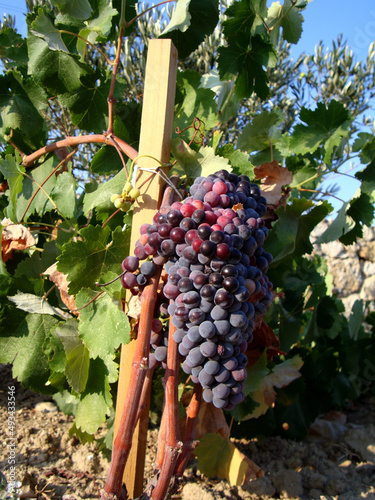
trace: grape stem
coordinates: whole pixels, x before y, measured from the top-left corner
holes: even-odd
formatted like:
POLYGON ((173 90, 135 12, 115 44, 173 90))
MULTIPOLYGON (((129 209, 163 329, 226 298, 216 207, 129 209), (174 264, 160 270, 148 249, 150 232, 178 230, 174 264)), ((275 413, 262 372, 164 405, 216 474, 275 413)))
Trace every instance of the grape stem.
POLYGON ((181 452, 182 446, 182 442, 180 441, 179 424, 178 382, 179 369, 180 365, 178 346, 174 339, 173 335, 176 329, 170 320, 168 343, 167 366, 165 376, 165 403, 164 410, 166 413, 166 434, 164 458, 157 483, 151 495, 151 500, 162 500, 165 498, 175 470, 178 458, 181 452))
POLYGON ((102 500, 110 498, 121 498, 123 474, 132 444, 133 435, 140 413, 139 408, 144 384, 148 370, 148 363, 151 332, 151 327, 157 296, 157 291, 162 268, 158 266, 155 274, 143 291, 141 297, 141 312, 136 343, 135 352, 133 360, 128 392, 125 399, 122 415, 117 435, 114 441, 111 464, 105 486, 101 496, 102 500))
POLYGON ((199 384, 194 384, 194 390, 192 398, 186 412, 187 416, 186 421, 186 427, 182 452, 178 460, 175 476, 181 477, 187 465, 193 451, 197 443, 195 440, 195 431, 198 419, 198 416, 202 398, 202 386, 199 384))

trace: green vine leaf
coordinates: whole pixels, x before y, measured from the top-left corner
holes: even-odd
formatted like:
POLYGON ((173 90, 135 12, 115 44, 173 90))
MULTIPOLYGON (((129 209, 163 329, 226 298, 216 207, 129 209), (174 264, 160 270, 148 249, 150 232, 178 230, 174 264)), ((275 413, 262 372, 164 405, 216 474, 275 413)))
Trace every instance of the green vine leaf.
POLYGON ((318 244, 331 242, 340 238, 347 233, 352 230, 355 225, 355 221, 347 215, 347 209, 349 202, 343 204, 341 208, 338 212, 336 218, 332 221, 324 232, 316 241, 318 244))
POLYGON ((109 227, 93 226, 89 226, 80 230, 80 235, 83 240, 70 241, 63 246, 62 252, 58 259, 57 269, 68 275, 69 287, 68 289, 70 294, 75 294, 83 288, 92 288, 102 275, 109 271, 120 272, 122 260, 126 257, 126 253, 129 242, 129 236, 128 231, 122 231, 121 227, 116 228, 112 235, 109 227))
POLYGON ((86 22, 87 28, 91 31, 95 32, 101 37, 106 37, 110 31, 112 26, 112 20, 115 15, 118 14, 117 10, 112 7, 112 2, 107 0, 99 0, 98 5, 97 13, 98 15, 92 19, 86 22))
POLYGON ((0 76, 0 115, 1 119, 0 128, 0 135, 5 143, 11 135, 13 141, 21 148, 27 151, 31 151, 41 146, 47 139, 46 127, 43 119, 40 113, 46 108, 46 95, 43 89, 36 85, 32 78, 26 79, 17 71, 12 71, 0 76))
POLYGON ((30 29, 33 34, 43 39, 47 43, 49 48, 52 50, 63 51, 61 52, 70 53, 66 46, 62 39, 61 34, 57 28, 53 24, 51 18, 47 15, 43 9, 38 9, 38 16, 35 21, 31 23, 30 29))
POLYGON ((187 30, 191 24, 191 16, 189 10, 191 0, 181 0, 176 3, 175 11, 174 9, 170 20, 167 26, 163 31, 162 36, 173 31, 176 30, 183 32, 187 30))
MULTIPOLYGON (((17 198, 17 207, 16 205, 17 220, 20 220, 24 213, 32 197, 35 195, 30 205, 24 218, 26 221, 34 212, 40 215, 56 208, 51 199, 51 194, 57 183, 57 179, 55 175, 53 175, 43 184, 51 172, 60 162, 56 156, 52 156, 41 165, 33 170, 30 176, 25 178, 23 182, 22 191, 17 198), (38 187, 42 185, 42 190, 38 187)), ((70 196, 67 200, 71 201, 70 196)))
POLYGON ((74 3, 69 0, 51 0, 51 4, 58 8, 59 12, 62 14, 67 14, 78 19, 84 20, 90 17, 93 11, 91 6, 89 0, 75 0, 74 3))
POLYGON ((89 352, 82 341, 79 337, 78 327, 78 323, 74 318, 65 322, 62 322, 58 324, 54 331, 56 337, 60 340, 64 347, 66 358, 65 375, 70 386, 78 394, 84 391, 87 383, 89 372, 89 366, 90 362, 89 357, 89 352))
POLYGON ((286 208, 283 207, 275 211, 279 217, 274 225, 269 237, 266 241, 265 247, 274 257, 273 263, 278 263, 287 257, 295 256, 300 256, 311 253, 313 249, 312 243, 310 241, 310 234, 314 227, 325 218, 332 209, 331 205, 326 201, 316 204, 304 198, 299 199, 295 198, 286 208))
POLYGON ((17 308, 33 314, 45 314, 53 316, 57 315, 58 316, 64 319, 67 319, 71 317, 69 314, 58 308, 50 305, 45 298, 32 294, 20 292, 13 296, 9 296, 8 299, 15 304, 17 308))
MULTIPOLYGON (((79 327, 79 334, 90 353, 90 357, 95 358, 98 356, 104 359, 122 344, 127 344, 130 339, 130 325, 127 316, 120 309, 120 301, 105 292, 102 296, 86 307, 81 312, 79 327)), ((97 291, 85 289, 79 292, 76 298, 77 307, 79 308, 85 305, 97 295, 97 291)), ((114 273, 107 273, 106 278, 113 279, 114 273)), ((121 288, 120 279, 118 282, 121 288)))
MULTIPOLYGON (((202 77, 198 72, 190 70, 186 70, 177 74, 177 83, 175 103, 174 124, 174 129, 178 128, 182 130, 193 125, 194 118, 198 117, 203 123, 204 130, 209 130, 216 125, 217 121, 216 110, 215 93, 211 90, 204 88, 201 84, 202 77)), ((194 131, 190 129, 184 132, 184 138, 190 140, 194 131)))
POLYGON ((91 67, 78 60, 78 56, 55 50, 50 49, 47 42, 41 38, 30 33, 27 40, 29 58, 28 73, 32 75, 36 83, 43 85, 53 94, 62 94, 76 91, 81 85, 81 77, 92 72, 91 67))
POLYGON ((3 27, 0 32, 0 57, 6 69, 12 68, 25 69, 28 60, 26 42, 24 38, 11 27, 3 27))
POLYGON ((300 113, 300 119, 306 124, 298 124, 295 128, 290 141, 290 148, 296 154, 302 154, 313 153, 322 143, 324 146, 324 160, 327 165, 331 164, 333 151, 340 143, 342 138, 348 136, 351 121, 349 113, 342 104, 332 99, 327 108, 324 103, 319 102, 316 109, 313 111, 303 107, 300 113))
POLYGON ((237 147, 243 151, 249 152, 260 151, 270 147, 270 144, 275 144, 281 136, 281 133, 278 127, 284 120, 285 116, 283 112, 276 109, 272 111, 264 111, 256 115, 251 122, 243 130, 239 136, 237 142, 237 147))
POLYGON ((248 33, 239 33, 235 39, 225 47, 219 47, 218 66, 221 80, 229 80, 235 78, 235 94, 238 99, 249 97, 254 91, 260 99, 266 99, 269 95, 268 78, 265 69, 274 66, 276 62, 276 54, 272 43, 264 41, 260 35, 252 36, 250 42, 248 33))
POLYGON ((17 201, 17 197, 22 191, 23 182, 24 178, 23 172, 25 171, 24 167, 18 165, 13 155, 6 155, 5 159, 0 159, 0 171, 8 182, 9 188, 9 201, 8 205, 6 209, 6 213, 8 218, 15 222, 17 221, 16 211, 17 201))
MULTIPOLYGON (((110 89, 111 77, 110 73, 104 75, 99 72, 93 74, 81 76, 81 86, 73 93, 66 93, 60 97, 61 104, 70 110, 73 123, 80 129, 100 133, 104 131, 107 125, 108 105, 107 97, 110 89)), ((124 82, 117 79, 114 96, 115 99, 120 99, 125 86, 124 82)))
POLYGON ((199 469, 205 476, 210 477, 214 476, 227 481, 232 485, 240 486, 257 477, 263 474, 260 468, 243 454, 238 449, 230 440, 225 438, 218 434, 208 433, 201 438, 199 445, 195 448, 194 453, 198 458, 199 469))
POLYGON ((265 22, 271 31, 271 39, 276 46, 279 41, 280 26, 283 30, 283 37, 287 42, 295 44, 299 41, 302 33, 302 26, 304 19, 300 11, 301 9, 296 6, 289 0, 284 0, 282 7, 279 1, 273 2, 268 11, 267 17, 265 22))
POLYGON ((238 175, 243 174, 248 176, 252 180, 255 176, 254 171, 254 167, 249 160, 249 155, 239 150, 234 148, 233 144, 227 144, 217 150, 218 155, 228 159, 233 169, 233 172, 238 175))
POLYGON ((104 222, 108 219, 108 217, 114 213, 115 208, 110 198, 112 194, 119 194, 122 192, 124 185, 127 180, 127 175, 124 169, 122 168, 117 175, 108 181, 100 185, 97 190, 91 193, 87 193, 84 198, 83 209, 85 216, 89 214, 90 210, 95 210, 95 213, 98 219, 104 222))
POLYGON ((112 401, 108 377, 108 370, 105 364, 99 357, 94 360, 90 360, 89 374, 85 390, 78 405, 75 422, 76 427, 90 434, 94 434, 104 421, 109 410, 112 406, 112 401))
POLYGON ((231 168, 227 159, 220 156, 216 156, 213 148, 207 146, 202 148, 197 152, 190 148, 191 147, 181 139, 177 138, 172 141, 171 150, 174 157, 182 168, 185 174, 188 179, 193 179, 201 175, 206 177, 207 175, 215 173, 217 170, 224 169, 231 171, 231 168))
POLYGON ((213 32, 219 20, 218 0, 184 0, 177 2, 176 10, 169 24, 160 36, 162 38, 171 38, 178 51, 179 58, 184 59, 196 49, 200 43, 204 41, 205 37, 213 32))
POLYGON ((28 314, 18 327, 12 331, 6 336, 0 337, 0 363, 13 363, 13 377, 18 379, 21 383, 31 388, 36 392, 49 393, 55 392, 54 388, 46 386, 50 373, 48 356, 44 350, 46 340, 49 338, 53 329, 57 325, 58 320, 49 315, 33 314, 28 314))

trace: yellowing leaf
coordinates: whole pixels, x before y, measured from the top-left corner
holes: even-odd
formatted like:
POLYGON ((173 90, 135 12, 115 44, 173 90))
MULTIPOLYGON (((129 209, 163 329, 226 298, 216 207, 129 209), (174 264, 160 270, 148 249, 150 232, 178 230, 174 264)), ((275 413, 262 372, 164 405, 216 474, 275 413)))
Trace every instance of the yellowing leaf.
POLYGON ((272 372, 262 379, 257 390, 251 394, 252 398, 260 405, 249 415, 243 420, 247 420, 251 418, 256 418, 266 413, 269 408, 274 404, 276 396, 275 387, 279 388, 284 387, 302 375, 299 370, 304 363, 298 354, 280 364, 276 365, 272 372))
POLYGON ((217 434, 210 433, 203 436, 198 446, 193 452, 198 458, 200 472, 209 477, 215 476, 228 481, 232 485, 240 486, 247 482, 258 478, 264 475, 264 472, 253 462, 247 457, 239 451, 237 447, 230 441, 217 434))

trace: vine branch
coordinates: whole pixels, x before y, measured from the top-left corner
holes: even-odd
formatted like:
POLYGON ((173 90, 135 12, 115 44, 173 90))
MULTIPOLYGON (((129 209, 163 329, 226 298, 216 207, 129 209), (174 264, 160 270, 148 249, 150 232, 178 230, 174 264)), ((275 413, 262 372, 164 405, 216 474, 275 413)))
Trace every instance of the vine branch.
MULTIPOLYGON (((64 147, 69 147, 74 148, 79 145, 93 143, 110 144, 110 142, 105 134, 89 134, 91 135, 74 136, 70 136, 62 140, 47 145, 28 155, 23 155, 22 165, 26 167, 32 166, 40 157, 48 153, 64 147)), ((111 136, 112 140, 115 139, 120 149, 132 160, 138 156, 138 152, 126 142, 112 134, 111 136)))

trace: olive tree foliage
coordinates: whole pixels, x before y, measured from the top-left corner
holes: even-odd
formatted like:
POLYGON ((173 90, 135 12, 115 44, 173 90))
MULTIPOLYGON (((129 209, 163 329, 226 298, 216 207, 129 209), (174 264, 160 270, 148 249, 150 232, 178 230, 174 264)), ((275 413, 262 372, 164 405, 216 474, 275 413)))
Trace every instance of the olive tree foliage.
MULTIPOLYGON (((267 100, 262 100, 254 93, 248 98, 239 101, 235 98, 233 81, 220 81, 216 66, 218 50, 224 41, 221 23, 226 20, 224 13, 234 0, 222 0, 221 5, 221 16, 219 25, 189 57, 179 60, 179 66, 181 70, 191 69, 203 75, 202 84, 216 92, 219 115, 221 122, 221 145, 229 142, 235 144, 244 127, 258 114, 263 111, 280 110, 284 116, 281 126, 281 132, 291 132, 302 107, 313 108, 316 102, 328 104, 333 98, 343 104, 355 119, 351 126, 351 135, 359 130, 362 125, 370 125, 371 121, 368 114, 371 110, 371 102, 375 94, 375 44, 370 44, 366 61, 358 61, 342 35, 338 35, 329 48, 319 41, 313 54, 302 53, 297 57, 293 57, 291 45, 283 40, 282 33, 274 32, 274 41, 277 48, 277 61, 274 67, 266 69, 269 81, 270 95, 267 100)), ((119 75, 125 79, 128 85, 123 96, 124 101, 140 104, 142 97, 148 42, 162 33, 169 21, 174 9, 174 4, 170 3, 155 9, 147 10, 149 6, 145 4, 137 4, 137 13, 146 12, 138 18, 135 30, 124 38, 119 75)), ((57 140, 75 132, 69 114, 57 100, 50 100, 46 117, 51 139, 57 140)), ((75 161, 75 171, 77 179, 87 183, 87 174, 93 151, 92 145, 86 145, 80 152, 75 161)), ((87 46, 86 57, 96 68, 107 64, 100 52, 91 46, 87 46)), ((26 8, 30 12, 42 5, 54 10, 54 2, 42 0, 26 0, 26 8)), ((112 57, 113 47, 103 43, 96 46, 99 50, 112 57)), ((333 171, 342 162, 343 156, 333 167, 333 171)), ((259 161, 268 160, 262 156, 259 161)))

